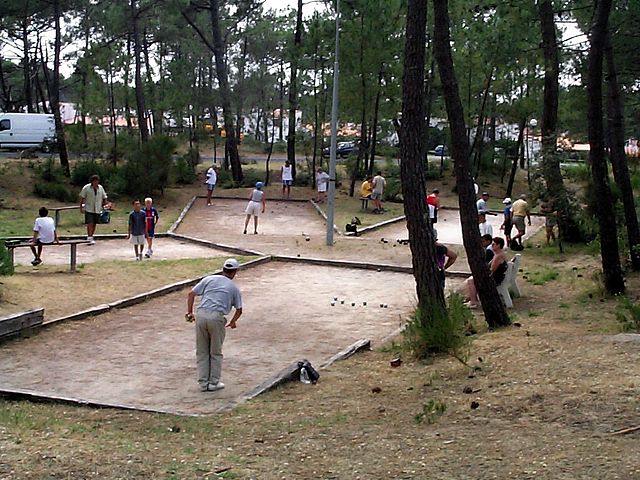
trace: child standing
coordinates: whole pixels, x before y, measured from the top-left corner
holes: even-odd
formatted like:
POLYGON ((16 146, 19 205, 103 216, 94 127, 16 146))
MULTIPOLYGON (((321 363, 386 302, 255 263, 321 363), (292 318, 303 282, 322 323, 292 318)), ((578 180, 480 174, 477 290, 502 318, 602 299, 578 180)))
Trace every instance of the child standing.
POLYGON ((152 198, 148 197, 144 199, 145 204, 144 211, 145 215, 147 236, 147 251, 145 255, 146 258, 150 258, 153 253, 153 241, 155 234, 155 225, 158 223, 159 215, 153 204, 152 198))
POLYGON ((48 209, 44 206, 39 209, 39 216, 35 221, 33 229, 33 237, 31 242, 34 246, 30 247, 34 256, 34 259, 31 263, 36 266, 42 263, 41 256, 43 245, 49 245, 54 243, 59 244, 59 242, 55 228, 55 223, 53 219, 48 216, 48 209))
POLYGON ((254 218, 254 234, 258 234, 258 218, 260 214, 265 212, 266 205, 264 192, 262 190, 263 186, 263 182, 257 182, 249 200, 249 202, 245 210, 246 216, 243 234, 247 234, 247 226, 252 215, 254 218))
POLYGON ((133 200, 133 211, 129 213, 128 230, 127 238, 134 247, 135 256, 137 261, 142 261, 142 252, 144 248, 145 238, 147 235, 147 225, 145 213, 141 211, 141 204, 139 200, 133 200))

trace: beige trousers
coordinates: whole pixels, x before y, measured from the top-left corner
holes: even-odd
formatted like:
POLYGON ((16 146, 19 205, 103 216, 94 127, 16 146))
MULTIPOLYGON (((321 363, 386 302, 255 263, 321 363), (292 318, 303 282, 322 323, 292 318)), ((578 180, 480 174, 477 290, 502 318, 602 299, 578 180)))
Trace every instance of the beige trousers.
POLYGON ((196 350, 198 382, 201 387, 205 387, 209 384, 215 384, 220 381, 223 359, 222 348, 226 333, 225 329, 226 319, 222 313, 198 309, 196 313, 196 350))

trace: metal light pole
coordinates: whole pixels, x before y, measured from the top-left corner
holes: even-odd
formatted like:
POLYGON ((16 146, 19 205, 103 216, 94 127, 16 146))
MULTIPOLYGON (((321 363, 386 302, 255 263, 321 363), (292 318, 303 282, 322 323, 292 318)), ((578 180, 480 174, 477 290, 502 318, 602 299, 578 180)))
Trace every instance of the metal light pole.
POLYGON ((336 23, 335 46, 335 57, 333 81, 332 103, 331 124, 330 159, 327 213, 326 245, 333 246, 335 197, 336 185, 336 166, 337 132, 338 101, 339 93, 339 41, 340 19, 340 0, 336 0, 336 23))

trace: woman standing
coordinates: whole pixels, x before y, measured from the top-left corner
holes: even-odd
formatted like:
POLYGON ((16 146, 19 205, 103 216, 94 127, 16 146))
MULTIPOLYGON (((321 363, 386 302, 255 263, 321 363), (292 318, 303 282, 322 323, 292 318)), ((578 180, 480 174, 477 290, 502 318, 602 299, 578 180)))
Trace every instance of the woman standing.
POLYGON ((254 234, 258 234, 258 218, 260 214, 265 212, 266 205, 265 198, 265 194, 262 190, 263 186, 263 182, 257 182, 253 191, 250 197, 249 202, 245 210, 246 216, 243 234, 247 234, 247 226, 252 215, 254 219, 254 234))

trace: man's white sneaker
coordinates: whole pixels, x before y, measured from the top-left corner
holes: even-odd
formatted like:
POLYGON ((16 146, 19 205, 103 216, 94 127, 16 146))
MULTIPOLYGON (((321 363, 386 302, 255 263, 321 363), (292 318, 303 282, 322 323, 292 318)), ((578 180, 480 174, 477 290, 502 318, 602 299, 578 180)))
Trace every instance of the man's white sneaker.
POLYGON ((95 243, 95 241, 93 237, 89 237, 88 235, 87 240, 89 243, 89 245, 94 245, 95 243))
POLYGON ((150 258, 151 256, 151 252, 149 251, 148 250, 145 254, 145 258, 150 258))
POLYGON ((220 382, 218 382, 214 384, 208 384, 207 391, 212 392, 220 390, 225 388, 225 387, 224 383, 219 381, 220 382))

